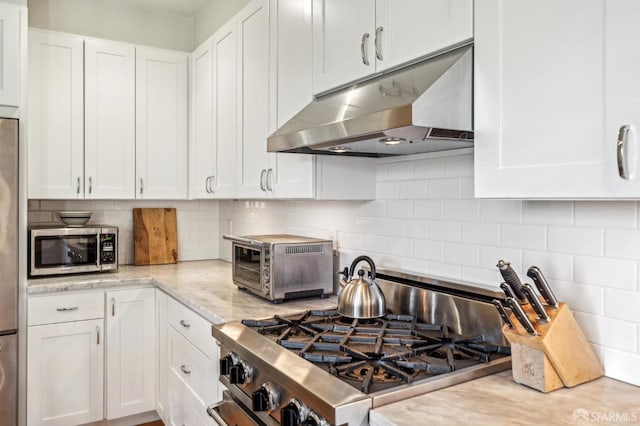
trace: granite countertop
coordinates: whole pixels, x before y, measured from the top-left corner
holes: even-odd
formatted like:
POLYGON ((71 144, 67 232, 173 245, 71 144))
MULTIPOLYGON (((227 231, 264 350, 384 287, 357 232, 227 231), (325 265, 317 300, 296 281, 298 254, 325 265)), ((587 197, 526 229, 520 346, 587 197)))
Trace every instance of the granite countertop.
POLYGON ((321 309, 336 308, 338 299, 334 296, 324 299, 305 299, 275 304, 244 291, 239 290, 232 282, 231 263, 219 260, 181 262, 176 264, 145 266, 123 265, 118 271, 96 274, 68 275, 52 278, 35 278, 27 281, 27 291, 29 295, 102 288, 123 288, 137 286, 156 286, 204 317, 211 322, 220 323, 250 318, 261 318, 279 314, 293 313, 311 309, 321 309))
POLYGON ((478 425, 578 425, 640 424, 640 388, 608 378, 602 378, 571 388, 564 388, 545 394, 518 384, 513 381, 509 370, 378 408, 370 413, 370 426, 413 425, 425 424, 434 425, 469 424, 478 425))
MULTIPOLYGON (((608 378, 602 378, 570 389, 566 388, 545 394, 513 382, 510 370, 374 409, 370 415, 370 425, 376 426, 429 424, 434 425, 469 424, 478 425, 585 424, 640 424, 640 388, 608 378)), ((147 286, 156 286, 212 322, 219 323, 249 318, 269 317, 275 314, 292 313, 310 309, 334 308, 338 303, 335 296, 324 299, 306 299, 275 304, 240 290, 232 283, 230 263, 218 260, 206 260, 154 266, 121 266, 118 272, 33 279, 27 281, 27 294, 33 295, 101 288, 105 289, 147 286)))

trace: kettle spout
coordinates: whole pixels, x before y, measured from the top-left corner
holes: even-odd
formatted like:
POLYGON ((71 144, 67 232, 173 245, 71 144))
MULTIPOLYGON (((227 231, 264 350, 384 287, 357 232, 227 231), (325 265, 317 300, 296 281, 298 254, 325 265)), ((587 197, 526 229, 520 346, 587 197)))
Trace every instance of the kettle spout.
POLYGON ((350 268, 346 267, 337 274, 342 277, 338 280, 338 285, 339 283, 340 287, 338 290, 338 294, 348 283, 349 279, 349 269, 350 268))

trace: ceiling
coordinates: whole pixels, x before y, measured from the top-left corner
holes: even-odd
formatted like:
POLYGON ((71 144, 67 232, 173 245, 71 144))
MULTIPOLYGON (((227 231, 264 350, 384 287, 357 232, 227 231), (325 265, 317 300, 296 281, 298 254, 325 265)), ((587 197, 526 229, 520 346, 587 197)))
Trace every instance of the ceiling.
POLYGON ((192 16, 204 5, 214 0, 109 0, 115 3, 119 3, 123 5, 127 5, 133 7, 145 9, 151 9, 168 13, 188 16, 192 16))

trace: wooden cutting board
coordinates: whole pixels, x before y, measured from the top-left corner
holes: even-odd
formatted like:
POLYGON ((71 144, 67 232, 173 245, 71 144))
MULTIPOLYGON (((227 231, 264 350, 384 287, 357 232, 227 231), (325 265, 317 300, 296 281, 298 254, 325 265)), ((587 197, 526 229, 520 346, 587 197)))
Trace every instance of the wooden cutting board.
POLYGON ((135 265, 150 265, 174 263, 178 262, 177 217, 175 208, 133 208, 134 232, 134 257, 135 265))

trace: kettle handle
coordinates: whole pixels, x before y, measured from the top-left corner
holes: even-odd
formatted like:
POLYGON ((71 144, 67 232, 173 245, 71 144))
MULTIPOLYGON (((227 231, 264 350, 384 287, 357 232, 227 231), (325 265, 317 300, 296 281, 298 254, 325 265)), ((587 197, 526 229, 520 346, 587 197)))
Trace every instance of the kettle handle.
POLYGON ((352 277, 354 276, 355 269, 358 263, 362 261, 364 261, 368 263, 371 269, 371 280, 375 280, 376 274, 376 270, 375 265, 373 261, 370 257, 366 256, 359 256, 352 262, 349 273, 349 276, 352 277))

